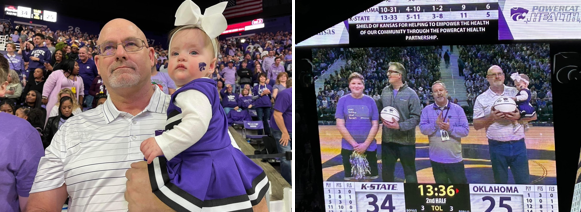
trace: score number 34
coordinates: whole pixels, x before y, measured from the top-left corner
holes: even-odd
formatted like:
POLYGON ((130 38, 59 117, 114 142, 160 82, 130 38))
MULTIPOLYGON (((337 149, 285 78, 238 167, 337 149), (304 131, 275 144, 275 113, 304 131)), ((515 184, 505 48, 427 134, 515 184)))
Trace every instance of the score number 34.
POLYGON ((387 211, 392 212, 396 209, 394 205, 393 207, 393 201, 392 196, 391 194, 387 194, 384 199, 380 206, 377 205, 378 201, 378 197, 374 194, 368 194, 367 193, 366 198, 371 198, 371 202, 368 203, 369 205, 374 207, 373 210, 367 210, 367 212, 378 212, 380 208, 381 209, 384 210, 389 210, 387 211))

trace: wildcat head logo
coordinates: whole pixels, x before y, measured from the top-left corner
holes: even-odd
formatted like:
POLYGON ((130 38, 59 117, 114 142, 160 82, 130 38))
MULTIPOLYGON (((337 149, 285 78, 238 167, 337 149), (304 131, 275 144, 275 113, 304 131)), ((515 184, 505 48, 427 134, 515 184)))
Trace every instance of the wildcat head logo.
POLYGON ((513 7, 511 10, 511 18, 515 21, 517 21, 521 19, 525 19, 526 15, 530 11, 524 8, 518 7, 513 7))

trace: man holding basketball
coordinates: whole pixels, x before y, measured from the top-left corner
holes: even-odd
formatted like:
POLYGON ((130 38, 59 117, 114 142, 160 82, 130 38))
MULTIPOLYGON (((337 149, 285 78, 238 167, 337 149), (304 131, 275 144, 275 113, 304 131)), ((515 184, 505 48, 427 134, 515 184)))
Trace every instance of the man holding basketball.
POLYGON ((389 106, 395 107, 398 110, 400 117, 399 121, 381 119, 383 124, 382 131, 382 148, 381 152, 382 162, 382 178, 384 182, 394 182, 395 178, 394 173, 397 160, 400 159, 404 171, 406 183, 417 183, 417 177, 415 165, 416 148, 415 147, 415 129, 420 120, 420 114, 422 109, 419 98, 414 90, 404 83, 406 75, 406 71, 403 65, 397 62, 390 62, 387 74, 390 85, 384 88, 381 94, 381 98, 376 103, 380 112, 384 107, 389 106))
MULTIPOLYGON (((492 108, 495 101, 501 97, 515 97, 518 92, 516 88, 504 85, 505 77, 502 69, 498 65, 493 65, 488 70, 486 78, 489 83, 489 88, 477 97, 474 106, 473 118, 475 130, 485 129, 489 145, 489 149, 495 183, 500 184, 508 184, 508 170, 509 166, 516 184, 530 184, 527 150, 524 138, 524 127, 514 132, 512 122, 520 119, 520 114, 518 109, 512 112, 504 113, 496 110, 492 108)), ((521 120, 532 121, 537 119, 536 115, 530 118, 524 118, 521 120)))

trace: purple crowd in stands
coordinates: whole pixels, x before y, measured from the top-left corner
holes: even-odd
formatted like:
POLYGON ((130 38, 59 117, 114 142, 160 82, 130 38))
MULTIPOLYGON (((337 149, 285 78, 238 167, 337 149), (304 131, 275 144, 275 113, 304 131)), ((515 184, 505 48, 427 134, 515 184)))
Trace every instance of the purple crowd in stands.
POLYGON ((439 69, 440 63, 441 47, 428 46, 426 47, 404 47, 382 48, 378 47, 370 48, 353 48, 315 49, 313 52, 313 64, 321 69, 314 71, 320 74, 325 72, 328 67, 338 59, 344 59, 346 62, 345 66, 341 66, 339 70, 334 74, 330 74, 324 83, 324 88, 320 88, 317 92, 317 103, 318 113, 320 118, 328 117, 330 121, 334 119, 336 105, 340 97, 349 93, 348 85, 345 79, 353 72, 361 73, 365 78, 365 89, 364 93, 372 97, 376 100, 380 98, 379 95, 388 82, 386 71, 388 67, 388 63, 394 61, 400 61, 405 67, 409 68, 407 74, 404 78, 410 87, 416 91, 422 103, 427 105, 429 101, 434 101, 431 92, 431 84, 440 78, 440 73, 439 69))
MULTIPOLYGON (((404 78, 405 82, 415 91, 424 107, 434 101, 431 92, 431 84, 440 78, 440 64, 445 55, 441 46, 421 46, 423 47, 357 48, 321 48, 313 50, 314 75, 316 79, 324 75, 333 64, 339 60, 343 60, 347 63, 326 78, 323 86, 316 91, 319 120, 326 121, 334 120, 335 109, 339 98, 350 93, 346 79, 353 72, 361 73, 365 78, 365 94, 376 100, 380 99, 380 94, 383 88, 389 83, 386 72, 388 63, 393 61, 400 62, 407 68, 407 74, 404 78)), ((455 46, 460 54, 458 60, 458 68, 460 76, 464 78, 467 91, 467 100, 468 106, 463 107, 470 121, 475 98, 489 88, 486 79, 486 73, 491 64, 496 64, 503 68, 506 78, 505 85, 514 86, 509 74, 517 72, 530 76, 531 103, 540 115, 539 121, 551 122, 550 118, 553 110, 552 101, 552 95, 550 83, 551 78, 549 60, 549 44, 500 44, 498 45, 481 45, 455 46)), ((451 102, 458 103, 458 98, 448 97, 451 102)))
POLYGON ((531 80, 529 87, 531 94, 531 103, 539 115, 539 121, 547 121, 551 115, 553 110, 552 99, 552 93, 550 84, 551 80, 550 53, 548 44, 534 44, 510 44, 488 45, 481 45, 459 46, 460 56, 458 60, 458 67, 465 76, 469 108, 472 108, 475 100, 477 96, 488 89, 488 84, 486 81, 486 72, 490 64, 498 64, 503 70, 505 74, 505 85, 514 86, 514 82, 509 78, 510 74, 516 72, 526 74, 531 80), (504 60, 504 58, 514 58, 510 60, 504 60))

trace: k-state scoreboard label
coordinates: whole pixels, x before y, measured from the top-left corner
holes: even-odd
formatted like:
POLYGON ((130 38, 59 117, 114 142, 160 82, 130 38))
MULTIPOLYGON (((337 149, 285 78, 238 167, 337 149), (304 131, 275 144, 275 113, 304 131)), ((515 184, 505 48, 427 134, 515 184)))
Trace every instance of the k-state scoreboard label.
POLYGON ((326 210, 328 212, 353 212, 362 211, 377 212, 381 211, 398 212, 405 212, 406 210, 405 204, 404 183, 361 182, 324 182, 326 210))

